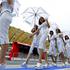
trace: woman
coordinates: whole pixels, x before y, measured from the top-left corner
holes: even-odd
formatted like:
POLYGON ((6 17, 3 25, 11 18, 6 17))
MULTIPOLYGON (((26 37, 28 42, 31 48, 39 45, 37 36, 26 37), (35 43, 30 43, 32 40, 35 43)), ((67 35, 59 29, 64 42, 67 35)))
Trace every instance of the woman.
POLYGON ((68 60, 69 61, 65 63, 68 64, 70 63, 70 39, 68 35, 65 35, 65 43, 66 43, 65 47, 65 51, 67 55, 66 56, 68 60))
POLYGON ((50 57, 51 56, 53 63, 51 64, 55 65, 57 64, 55 64, 57 59, 57 53, 55 45, 56 47, 56 39, 53 31, 52 30, 48 33, 50 34, 49 39, 50 43, 49 52, 50 57))
POLYGON ((63 62, 62 66, 64 66, 65 65, 65 61, 64 52, 65 47, 63 46, 65 46, 65 42, 63 38, 63 35, 60 29, 58 28, 57 27, 56 32, 57 36, 56 34, 57 43, 58 53, 59 57, 62 61, 63 62))
MULTIPOLYGON (((33 36, 33 40, 28 54, 26 61, 21 65, 23 66, 27 66, 29 60, 31 55, 34 48, 34 47, 38 49, 37 50, 38 52, 39 40, 39 32, 37 33, 33 36)), ((34 25, 33 29, 31 31, 33 34, 38 28, 38 26, 36 25, 34 25)))
POLYGON ((12 21, 12 14, 14 6, 14 0, 3 0, 2 3, 1 11, 0 22, 0 45, 1 49, 0 54, 0 66, 4 66, 6 62, 5 57, 8 46, 9 40, 8 36, 8 32, 10 24, 12 21))
MULTIPOLYGON (((39 30, 39 38, 40 36, 39 41, 39 48, 38 46, 39 50, 39 62, 37 63, 37 67, 40 67, 42 64, 42 56, 43 52, 47 53, 46 47, 46 43, 45 45, 46 41, 46 40, 48 36, 48 29, 50 26, 48 22, 48 18, 46 21, 44 18, 45 17, 40 17, 39 22, 39 27, 31 36, 35 35, 39 30)), ((47 54, 46 54, 45 58, 46 64, 43 66, 47 66, 48 63, 47 58, 47 54)))

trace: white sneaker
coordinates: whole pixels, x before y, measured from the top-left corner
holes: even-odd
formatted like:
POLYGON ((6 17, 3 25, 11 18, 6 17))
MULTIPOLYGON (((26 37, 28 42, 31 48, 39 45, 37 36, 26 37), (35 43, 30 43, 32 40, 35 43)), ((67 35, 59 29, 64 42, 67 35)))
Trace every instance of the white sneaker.
POLYGON ((27 65, 26 62, 22 63, 21 67, 22 66, 23 67, 27 67, 27 65))
POLYGON ((69 65, 69 63, 67 62, 65 62, 65 65, 69 65))
POLYGON ((47 62, 44 66, 45 67, 49 66, 48 65, 47 62))
POLYGON ((52 63, 53 66, 56 66, 56 63, 52 63))
POLYGON ((61 67, 66 65, 63 63, 59 63, 61 64, 57 64, 57 66, 61 67))
POLYGON ((38 62, 36 66, 37 67, 41 67, 42 64, 38 62))
POLYGON ((64 62, 63 64, 62 62, 61 66, 65 66, 64 62))

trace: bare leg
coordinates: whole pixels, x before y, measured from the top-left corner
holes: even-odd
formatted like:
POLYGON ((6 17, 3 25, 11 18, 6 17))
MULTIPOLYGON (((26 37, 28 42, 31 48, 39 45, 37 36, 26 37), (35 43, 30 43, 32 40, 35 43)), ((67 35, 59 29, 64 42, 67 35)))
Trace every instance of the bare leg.
POLYGON ((57 56, 52 55, 52 60, 55 64, 57 61, 57 56))
POLYGON ((28 53, 26 61, 26 63, 27 65, 30 58, 31 54, 31 53, 28 53))
POLYGON ((39 63, 42 63, 42 59, 43 49, 39 49, 39 63))
POLYGON ((45 55, 45 59, 47 65, 48 63, 47 56, 47 52, 45 52, 46 54, 45 55))
POLYGON ((70 58, 68 58, 68 62, 70 65, 70 58))
POLYGON ((61 52, 59 56, 63 63, 65 63, 65 58, 63 52, 61 52))
POLYGON ((55 56, 55 64, 57 61, 57 56, 55 56))
POLYGON ((55 63, 54 57, 55 56, 51 55, 51 58, 54 63, 55 63))
POLYGON ((1 55, 0 59, 1 61, 0 62, 1 64, 5 64, 6 62, 6 61, 5 57, 8 46, 9 45, 5 44, 1 46, 1 50, 0 57, 1 55))
POLYGON ((0 65, 1 63, 1 45, 0 47, 0 65))
POLYGON ((32 52, 34 48, 33 44, 29 50, 29 52, 27 56, 26 63, 27 64, 31 56, 32 52))

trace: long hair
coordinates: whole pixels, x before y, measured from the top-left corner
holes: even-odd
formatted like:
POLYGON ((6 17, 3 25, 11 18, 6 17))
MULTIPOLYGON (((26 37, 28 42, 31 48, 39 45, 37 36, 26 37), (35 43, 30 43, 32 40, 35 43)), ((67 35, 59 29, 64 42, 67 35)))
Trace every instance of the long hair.
POLYGON ((38 28, 38 25, 34 25, 34 27, 37 31, 38 28))
POLYGON ((45 21, 44 17, 40 17, 39 21, 39 25, 41 25, 44 21, 45 23, 45 21))
POLYGON ((69 38, 69 36, 67 35, 65 35, 65 40, 68 40, 69 38))
POLYGON ((52 30, 48 33, 51 35, 55 34, 54 33, 52 30))
POLYGON ((31 31, 33 34, 38 28, 38 26, 36 25, 35 24, 31 31))
POLYGON ((61 31, 58 27, 56 30, 56 33, 61 33, 61 31))
POLYGON ((48 28, 50 28, 50 24, 47 18, 46 20, 48 28))

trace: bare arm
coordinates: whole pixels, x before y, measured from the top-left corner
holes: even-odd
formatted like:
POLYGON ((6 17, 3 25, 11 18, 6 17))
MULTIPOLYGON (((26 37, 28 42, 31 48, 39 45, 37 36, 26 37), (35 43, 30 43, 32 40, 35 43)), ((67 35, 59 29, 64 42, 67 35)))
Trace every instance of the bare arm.
POLYGON ((63 38, 62 36, 62 39, 65 47, 66 44, 63 38))
POLYGON ((49 29, 50 27, 50 25, 47 18, 46 20, 48 27, 49 29))
POLYGON ((48 40, 50 43, 50 39, 48 34, 48 40))
POLYGON ((32 34, 35 35, 38 31, 39 33, 39 29, 38 29, 32 34))
POLYGON ((30 35, 30 37, 34 36, 38 31, 39 33, 39 29, 38 28, 35 32, 30 35))

